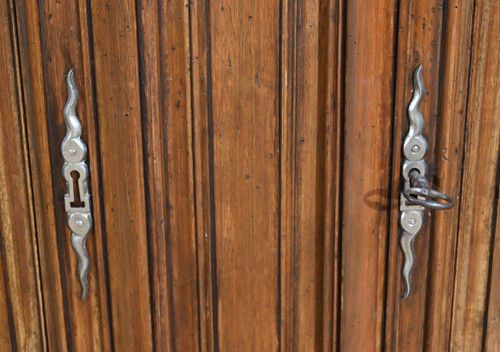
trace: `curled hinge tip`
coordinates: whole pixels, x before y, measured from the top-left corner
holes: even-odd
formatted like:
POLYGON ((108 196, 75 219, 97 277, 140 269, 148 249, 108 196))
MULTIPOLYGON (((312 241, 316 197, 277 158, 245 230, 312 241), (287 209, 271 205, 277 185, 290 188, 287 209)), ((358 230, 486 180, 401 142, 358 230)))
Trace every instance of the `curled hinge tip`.
POLYGON ((83 236, 79 235, 75 233, 72 233, 71 238, 71 243, 77 257, 78 261, 78 267, 77 272, 79 280, 81 285, 82 293, 81 299, 84 300, 88 298, 89 292, 88 274, 90 263, 87 249, 86 248, 86 241, 87 235, 83 236))
POLYGON ((414 95, 412 101, 418 104, 423 100, 423 96, 425 95, 425 88, 423 80, 422 68, 422 64, 418 66, 414 73, 413 79, 414 87, 414 95))
POLYGON ((72 116, 76 117, 76 107, 78 99, 78 91, 74 77, 74 67, 68 73, 66 77, 66 82, 68 94, 68 98, 64 107, 63 112, 64 118, 67 125, 70 124, 71 126, 69 119, 73 120, 72 116))
POLYGON ((404 261, 402 273, 404 286, 404 291, 403 298, 406 299, 409 295, 411 291, 411 275, 415 262, 415 258, 414 241, 417 234, 411 234, 405 231, 402 231, 400 243, 402 251, 404 255, 404 261))
MULTIPOLYGON (((412 99, 409 105, 409 112, 415 111, 419 110, 420 103, 421 103, 425 94, 425 88, 423 80, 422 69, 421 64, 415 71, 413 76, 413 80, 414 90, 412 99)), ((412 118, 410 115, 410 119, 412 118)))

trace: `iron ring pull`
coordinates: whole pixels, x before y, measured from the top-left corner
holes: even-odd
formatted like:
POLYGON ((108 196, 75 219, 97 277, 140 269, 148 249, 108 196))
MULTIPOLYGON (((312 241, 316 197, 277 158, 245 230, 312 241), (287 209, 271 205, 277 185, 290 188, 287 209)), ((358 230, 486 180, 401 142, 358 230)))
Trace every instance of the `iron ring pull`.
POLYGON ((435 210, 444 210, 451 209, 454 205, 454 199, 443 193, 429 188, 429 183, 425 177, 419 174, 415 169, 410 172, 410 187, 403 190, 403 196, 412 204, 419 205, 425 208, 435 210), (436 200, 443 200, 447 203, 440 203, 436 200))
POLYGON ((421 229, 425 220, 424 209, 441 210, 450 209, 455 205, 452 197, 432 189, 426 177, 428 168, 424 158, 427 152, 428 144, 423 134, 425 121, 420 111, 420 105, 425 95, 425 90, 422 75, 422 65, 414 71, 414 94, 408 108, 409 129, 403 143, 402 177, 404 181, 404 185, 400 199, 400 216, 399 220, 401 229, 399 237, 400 246, 404 256, 402 275, 404 286, 403 298, 407 298, 411 291, 411 275, 416 259, 414 247, 414 241, 417 234, 421 229))

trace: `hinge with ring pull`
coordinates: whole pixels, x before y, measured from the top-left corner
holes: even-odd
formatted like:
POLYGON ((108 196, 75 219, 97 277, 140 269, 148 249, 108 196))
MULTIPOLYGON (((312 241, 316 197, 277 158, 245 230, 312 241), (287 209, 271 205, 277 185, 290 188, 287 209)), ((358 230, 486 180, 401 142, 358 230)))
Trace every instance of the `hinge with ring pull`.
POLYGON ((401 228, 400 245, 404 255, 404 261, 402 274, 405 288, 403 298, 407 298, 411 291, 411 274, 415 261, 414 239, 424 223, 424 209, 441 210, 451 209, 454 205, 454 200, 449 196, 438 191, 431 189, 427 176, 428 168, 424 158, 427 152, 428 144, 422 133, 425 125, 424 119, 420 111, 420 104, 425 94, 425 90, 422 75, 422 65, 414 71, 414 94, 408 108, 409 130, 403 142, 403 154, 402 173, 404 184, 400 199, 400 224, 401 228))

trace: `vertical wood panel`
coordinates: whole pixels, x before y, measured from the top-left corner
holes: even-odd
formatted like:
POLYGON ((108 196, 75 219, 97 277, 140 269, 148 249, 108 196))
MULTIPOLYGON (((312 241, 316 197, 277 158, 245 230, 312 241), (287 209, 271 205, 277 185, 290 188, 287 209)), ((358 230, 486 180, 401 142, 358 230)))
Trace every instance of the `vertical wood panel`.
POLYGON ((0 350, 21 349, 79 350, 91 347, 97 350, 205 350, 308 350, 379 351, 385 343, 386 350, 442 350, 473 351, 498 349, 498 255, 490 259, 491 250, 499 247, 497 220, 499 132, 499 5, 493 0, 477 0, 470 98, 467 106, 473 2, 448 1, 445 37, 441 33, 444 12, 441 0, 400 2, 399 45, 394 51, 395 1, 347 2, 346 19, 342 18, 343 2, 335 0, 276 2, 177 1, 160 3, 153 0, 119 3, 83 0, 75 2, 16 3, 17 23, 2 20, 0 54, 4 57, 0 75, 8 84, 0 106, 0 184, 1 259, 0 272, 0 350), (400 144, 407 127, 406 108, 411 97, 413 69, 422 62, 427 94, 422 106, 431 151, 428 155, 434 187, 457 198, 462 193, 461 203, 451 211, 435 213, 416 241, 417 263, 413 277, 414 291, 408 300, 401 301, 401 254, 397 245, 400 160, 400 144), (66 189, 58 170, 62 164, 58 146, 65 132, 61 111, 67 96, 63 74, 74 64, 81 94, 78 109, 88 143, 96 228, 89 239, 91 296, 88 302, 80 302, 75 257, 69 244, 62 197, 66 189), (21 73, 15 71, 12 40, 10 30, 19 32, 21 73), (342 30, 346 20, 346 72, 342 72, 342 30), (337 273, 341 271, 341 297, 337 300, 337 273), (465 152, 463 191, 459 169, 465 152), (40 245, 40 275, 37 270, 37 237, 40 245), (342 159, 344 163, 342 191, 339 187, 342 159), (7 331, 10 318, 14 334, 7 331), (343 201, 342 220, 338 206, 343 201))
POLYGON ((282 9, 281 86, 281 209, 280 250, 282 350, 332 349, 336 339, 337 285, 338 280, 336 256, 338 235, 339 196, 338 187, 340 168, 339 140, 340 114, 338 73, 340 68, 339 54, 341 41, 339 36, 341 21, 339 10, 339 1, 310 1, 306 3, 292 1, 285 4, 282 9))
POLYGON ((67 311, 64 299, 65 289, 65 280, 58 248, 57 225, 55 215, 54 187, 52 178, 53 164, 49 154, 49 135, 47 123, 47 104, 45 94, 45 83, 42 50, 41 29, 39 17, 40 11, 37 2, 25 2, 19 1, 16 5, 17 28, 19 41, 19 48, 25 112, 30 158, 30 165, 36 221, 36 230, 38 238, 44 309, 47 335, 48 350, 68 350, 68 320, 67 311))
POLYGON ((101 157, 102 186, 107 253, 110 286, 113 339, 116 350, 131 349, 145 351, 152 350, 152 335, 148 265, 147 231, 145 205, 141 119, 136 18, 135 5, 131 2, 116 3, 94 0, 91 4, 93 34, 99 138, 101 157))
POLYGON ((319 48, 319 1, 311 1, 307 3, 297 2, 296 75, 295 117, 295 143, 294 147, 295 167, 294 193, 295 191, 294 235, 294 349, 303 350, 308 348, 317 350, 322 343, 322 314, 323 308, 322 289, 324 250, 323 246, 325 180, 324 167, 325 116, 320 105, 324 102, 319 99, 320 89, 319 84, 320 74, 325 75, 320 69, 318 60, 319 48))
POLYGON ((295 43, 297 28, 296 18, 297 2, 288 0, 282 7, 280 15, 281 25, 281 41, 280 45, 281 71, 280 82, 281 86, 280 113, 281 111, 280 142, 280 245, 279 251, 280 261, 280 348, 284 351, 293 351, 294 342, 294 297, 295 293, 294 276, 295 205, 295 108, 294 99, 296 95, 295 73, 296 65, 296 47, 295 43))
MULTIPOLYGON (((92 322, 90 331, 86 335, 87 339, 77 339, 79 345, 75 344, 75 348, 88 348, 90 336, 92 336, 92 342, 96 349, 110 349, 112 344, 109 310, 110 301, 106 262, 105 257, 104 235, 102 214, 104 205, 102 197, 102 181, 99 177, 100 166, 99 161, 100 150, 98 146, 98 137, 95 101, 94 81, 92 61, 90 29, 89 12, 91 11, 86 0, 79 0, 78 7, 79 30, 81 45, 81 71, 80 75, 82 91, 81 98, 85 106, 80 107, 80 116, 88 128, 87 133, 89 146, 89 153, 88 162, 90 170, 94 170, 93 182, 91 180, 91 189, 93 200, 93 217, 94 221, 93 240, 89 246, 92 263, 95 267, 94 293, 96 297, 85 309, 93 311, 89 315, 92 322)), ((82 325, 75 324, 75 331, 79 331, 85 322, 78 320, 79 313, 77 309, 75 321, 82 325)), ((72 301, 76 306, 79 302, 72 301)))
POLYGON ((65 3, 45 2, 41 10, 42 50, 44 60, 45 78, 45 93, 47 97, 47 122, 49 137, 49 151, 42 157, 51 158, 53 167, 51 175, 54 187, 59 253, 63 261, 63 275, 67 292, 67 307, 70 325, 71 345, 78 350, 92 346, 96 349, 110 349, 110 342, 104 261, 102 250, 102 239, 100 211, 100 200, 97 156, 98 148, 96 141, 94 106, 90 60, 86 1, 65 3), (75 70, 75 78, 79 92, 79 99, 76 111, 82 124, 82 139, 88 144, 89 152, 88 162, 91 170, 90 179, 93 214, 95 226, 87 241, 90 261, 89 278, 91 290, 88 300, 84 302, 80 301, 81 289, 77 273, 77 259, 70 242, 70 231, 66 225, 66 213, 64 207, 64 195, 67 191, 65 181, 60 175, 60 170, 64 162, 60 152, 60 144, 66 133, 66 127, 63 120, 62 112, 67 99, 66 80, 64 76, 73 66, 75 70))
POLYGON ((212 87, 214 190, 216 229, 216 254, 218 306, 218 334, 220 350, 276 350, 278 345, 279 304, 278 295, 278 260, 279 135, 278 100, 279 54, 279 3, 263 1, 231 3, 213 0, 210 4, 210 24, 212 87))
POLYGON ((340 335, 340 351, 379 351, 382 346, 384 306, 384 293, 386 261, 387 221, 389 196, 391 123, 392 115, 393 53, 395 5, 393 1, 380 0, 368 3, 357 1, 347 3, 345 109, 342 238, 342 285, 340 335))
POLYGON ((324 105, 320 105, 320 114, 325 114, 325 165, 325 205, 323 215, 325 219, 323 238, 324 248, 323 297, 323 332, 322 350, 327 351, 336 351, 339 343, 338 333, 339 329, 340 293, 340 238, 341 216, 341 200, 342 154, 343 112, 344 82, 342 78, 344 73, 344 24, 346 20, 344 15, 345 2, 336 0, 320 1, 320 34, 319 61, 321 70, 318 77, 320 93, 319 100, 324 100, 324 105))
POLYGON ((0 6, 0 36, 2 40, 0 47, 0 79, 3 83, 4 90, 0 97, 0 190, 0 254, 2 277, 6 282, 2 285, 9 310, 11 326, 1 335, 8 334, 8 330, 15 332, 11 335, 13 350, 42 350, 45 346, 44 329, 42 315, 39 275, 37 268, 38 262, 30 177, 29 170, 21 92, 14 21, 9 4, 3 2, 0 6))
POLYGON ((12 351, 12 346, 10 325, 8 312, 7 301, 7 293, 6 291, 3 263, 0 259, 0 350, 3 351, 8 352, 12 351))
POLYGON ((152 297, 152 314, 154 345, 160 346, 167 351, 173 350, 173 334, 171 318, 171 283, 169 279, 169 271, 170 265, 167 255, 167 207, 164 159, 164 136, 161 110, 162 106, 160 61, 159 55, 160 47, 158 2, 153 0, 138 1, 137 7, 138 15, 138 41, 140 66, 141 94, 141 106, 144 140, 144 146, 147 218, 150 250, 149 255, 152 297))
POLYGON ((214 274, 212 264, 212 252, 214 241, 214 228, 211 185, 213 175, 210 171, 213 165, 210 161, 211 150, 209 105, 211 100, 209 60, 208 13, 208 2, 203 0, 197 0, 190 3, 191 43, 191 51, 193 130, 196 210, 197 251, 199 304, 200 344, 201 352, 215 350, 213 291, 214 274))
POLYGON ((472 73, 468 107, 463 188, 462 192, 456 268, 456 279, 454 293, 452 328, 450 346, 450 350, 471 352, 482 350, 483 332, 485 317, 487 286, 489 276, 492 235, 494 235, 494 208, 496 200, 500 130, 500 121, 498 117, 500 110, 500 64, 497 57, 500 52, 500 2, 485 0, 477 2, 474 23, 472 73))
MULTIPOLYGON (((435 157, 434 149, 439 109, 442 30, 444 11, 442 0, 429 0, 427 1, 413 1, 401 2, 399 10, 397 61, 396 66, 395 104, 394 113, 392 179, 388 271, 386 342, 386 350, 422 351, 424 343, 428 266, 430 231, 429 221, 426 222, 418 234, 415 242, 416 262, 411 277, 412 291, 408 299, 402 299, 403 288, 402 277, 403 256, 398 242, 399 224, 399 208, 401 185, 402 142, 408 130, 408 116, 407 109, 413 95, 413 73, 418 65, 423 65, 423 77, 426 90, 426 94, 420 108, 425 121, 424 133, 428 142, 428 152, 425 159, 429 166, 428 179, 432 182, 434 173, 435 157)), ((438 238, 453 238, 453 232, 446 231, 438 238)))
POLYGON ((436 178, 434 182, 437 189, 455 198, 456 204, 452 210, 432 212, 430 259, 428 278, 429 282, 426 312, 425 348, 432 351, 447 351, 450 337, 457 233, 460 207, 459 200, 462 177, 461 169, 463 160, 464 146, 465 121, 469 83, 469 72, 472 32, 472 22, 474 1, 461 1, 455 0, 447 3, 444 51, 442 62, 441 99, 440 115, 438 121, 438 134, 436 138, 435 151, 436 178))
POLYGON ((193 171, 191 91, 189 25, 189 5, 187 1, 160 2, 160 52, 162 95, 162 116, 165 139, 164 146, 166 157, 166 179, 168 210, 168 253, 171 263, 172 297, 172 327, 174 334, 174 349, 181 351, 194 351, 199 349, 199 334, 196 247, 195 201, 193 171))
POLYGON ((488 352, 493 352, 500 349, 500 225, 498 221, 500 218, 499 195, 499 189, 497 189, 496 208, 496 225, 492 258, 492 263, 489 276, 490 283, 488 295, 486 322, 485 323, 485 332, 484 342, 485 340, 484 350, 488 352))

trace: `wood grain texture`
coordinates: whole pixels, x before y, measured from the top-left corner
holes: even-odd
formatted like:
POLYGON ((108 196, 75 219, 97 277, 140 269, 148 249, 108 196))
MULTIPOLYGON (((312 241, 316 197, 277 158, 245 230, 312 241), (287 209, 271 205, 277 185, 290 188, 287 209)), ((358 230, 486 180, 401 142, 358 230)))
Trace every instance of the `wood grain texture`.
POLYGON ((192 133, 191 70, 189 23, 189 4, 186 0, 185 1, 160 2, 159 10, 160 20, 160 54, 162 98, 162 120, 164 132, 163 148, 165 153, 165 168, 168 208, 168 225, 167 240, 172 290, 172 327, 174 334, 174 349, 181 351, 193 351, 199 349, 199 315, 197 283, 196 238, 195 206, 192 133))
POLYGON ((129 349, 145 351, 151 350, 153 346, 148 268, 147 225, 145 207, 145 197, 143 161, 139 70, 138 59, 136 11, 134 2, 113 3, 102 1, 93 1, 90 5, 95 67, 95 79, 96 95, 102 186, 102 198, 105 205, 103 215, 111 300, 111 314, 114 349, 119 350, 129 349))
POLYGON ((17 51, 15 20, 10 4, 3 2, 0 6, 0 36, 2 40, 0 47, 0 78, 3 83, 3 92, 0 96, 0 190, 0 257, 4 283, 2 283, 4 309, 7 308, 10 325, 1 335, 2 345, 8 340, 10 334, 12 350, 42 350, 45 346, 40 283, 38 268, 38 260, 31 185, 29 174, 28 150, 26 141, 24 113, 22 103, 20 73, 17 51))
POLYGON ((432 212, 430 255, 428 277, 428 294, 426 304, 426 314, 425 349, 435 351, 447 351, 450 338, 456 245, 460 206, 459 199, 461 191, 465 125, 469 79, 470 54, 471 50, 473 7, 475 1, 451 1, 447 3, 446 16, 446 23, 442 64, 440 111, 438 122, 438 132, 435 145, 435 162, 436 168, 434 184, 437 189, 453 197, 457 203, 453 209, 446 211, 438 211, 432 212))
MULTIPOLYGON (((434 187, 441 191, 440 185, 433 183, 435 156, 434 150, 440 102, 440 72, 442 56, 444 9, 442 0, 401 2, 399 9, 398 38, 396 74, 392 158, 392 169, 390 223, 386 319, 386 350, 391 351, 422 351, 424 344, 428 267, 429 251, 431 234, 428 220, 418 234, 415 242, 416 262, 411 277, 412 291, 408 299, 402 299, 403 287, 402 278, 403 256, 398 242, 399 224, 399 208, 401 185, 402 142, 408 130, 408 118, 407 109, 413 94, 413 74, 418 65, 423 65, 423 77, 426 93, 420 108, 425 121, 424 133, 428 142, 428 151, 425 160, 429 166, 428 178, 434 187)), ((452 238, 453 232, 438 237, 452 238)))
POLYGON ((337 284, 338 257, 339 199, 338 185, 340 173, 340 97, 339 80, 341 40, 339 35, 341 23, 338 1, 310 1, 306 3, 290 2, 282 8, 282 20, 285 25, 282 30, 281 103, 281 208, 280 212, 281 222, 280 264, 281 276, 281 319, 282 329, 281 348, 285 350, 331 350, 336 342, 337 284))
POLYGON ((500 269, 500 227, 498 221, 500 218, 500 211, 498 194, 498 190, 497 188, 496 211, 496 225, 492 258, 492 262, 489 277, 490 284, 489 288, 487 305, 487 309, 484 334, 484 351, 491 352, 496 351, 500 349, 500 269))
POLYGON ((58 249, 57 225, 55 214, 54 186, 52 178, 53 164, 50 157, 49 136, 47 121, 47 103, 45 93, 45 87, 44 66, 42 52, 41 26, 39 18, 40 10, 37 2, 25 2, 19 1, 15 6, 19 44, 19 54, 21 65, 21 74, 23 85, 23 102, 25 110, 28 142, 30 155, 35 156, 30 158, 30 166, 33 194, 41 278, 43 283, 42 290, 48 350, 68 350, 68 319, 65 298, 65 285, 63 275, 62 264, 58 249))
POLYGON ((320 38, 320 74, 319 79, 321 83, 319 88, 323 93, 318 98, 325 101, 319 113, 326 115, 325 124, 325 155, 324 159, 325 167, 325 196, 323 240, 324 252, 323 275, 323 304, 324 308, 322 314, 323 326, 321 347, 323 351, 336 351, 340 343, 339 329, 341 272, 340 259, 341 207, 341 183, 343 163, 342 155, 343 151, 342 147, 344 100, 344 80, 342 79, 344 71, 344 24, 346 20, 344 11, 345 3, 341 1, 321 1, 320 14, 324 14, 320 23, 320 31, 326 38, 320 38))
POLYGON ((279 3, 263 1, 230 3, 219 1, 212 1, 209 8, 209 26, 211 61, 211 81, 213 133, 213 156, 216 254, 218 343, 221 350, 274 351, 278 347, 279 301, 278 249, 279 241, 278 223, 279 189, 279 92, 278 88, 279 68, 279 3))
POLYGON ((171 316, 171 282, 169 278, 169 267, 167 241, 167 206, 164 158, 164 136, 162 115, 161 74, 159 54, 160 50, 159 17, 159 7, 157 1, 137 1, 139 63, 141 87, 141 107, 143 130, 143 150, 145 162, 146 210, 149 239, 149 249, 150 285, 152 293, 152 313, 154 346, 161 346, 166 351, 173 351, 173 334, 171 316))
POLYGON ((4 269, 2 260, 0 260, 0 350, 8 352, 12 351, 11 326, 9 319, 9 310, 7 304, 7 292, 5 286, 4 269))
POLYGON ((384 295, 389 202, 389 186, 391 157, 390 142, 391 137, 394 22, 395 10, 393 1, 378 0, 369 3, 359 2, 348 2, 346 22, 346 51, 343 193, 341 256, 342 274, 340 332, 340 351, 379 351, 382 347, 384 307, 384 295))
POLYGON ((466 351, 470 352, 482 350, 486 307, 492 237, 495 231, 494 224, 499 156, 500 124, 498 117, 500 110, 500 80, 500 65, 497 59, 500 52, 500 2, 484 0, 477 2, 475 10, 472 67, 472 73, 467 114, 467 123, 463 188, 461 202, 459 232, 456 265, 456 278, 454 291, 453 314, 450 349, 454 351, 466 351))
POLYGON ((498 179, 500 143, 499 43, 500 7, 494 0, 351 1, 315 0, 282 2, 256 1, 170 1, 144 0, 116 3, 100 0, 70 2, 13 2, 0 5, 1 65, 0 76, 6 84, 0 99, 0 350, 35 350, 300 351, 421 351, 497 351, 500 347, 498 281, 499 262, 498 179), (401 254, 397 243, 401 142, 407 127, 406 109, 413 89, 412 72, 422 63, 427 94, 422 104, 430 153, 426 156, 433 186, 461 201, 452 211, 434 212, 416 241, 417 263, 413 276, 414 291, 408 300, 401 300, 401 254), (67 96, 64 75, 74 65, 80 94, 78 112, 89 149, 95 229, 89 237, 91 297, 81 303, 75 256, 69 244, 62 198, 65 192, 59 146, 65 131, 61 112, 67 96))
POLYGON ((212 151, 211 94, 211 72, 209 68, 210 57, 208 49, 210 45, 208 33, 208 2, 201 0, 190 2, 191 60, 192 84, 193 144, 195 188, 198 280, 200 351, 215 351, 216 337, 215 332, 214 297, 213 292, 215 279, 212 262, 213 257, 212 253, 215 243, 215 226, 213 208, 213 176, 211 158, 212 151))
MULTIPOLYGON (((91 345, 98 349, 109 348, 109 335, 105 279, 102 246, 95 245, 101 240, 101 233, 98 225, 87 243, 92 261, 90 275, 93 291, 87 305, 79 300, 80 288, 76 275, 76 261, 68 239, 62 202, 65 187, 59 172, 62 161, 59 155, 59 144, 66 132, 62 120, 62 109, 67 95, 64 74, 74 65, 78 72, 77 81, 80 91, 78 114, 84 126, 84 137, 89 145, 90 170, 98 170, 97 165, 92 93, 86 2, 66 4, 46 3, 41 10, 31 1, 26 6, 21 2, 17 2, 18 29, 20 34, 22 71, 26 111, 28 119, 28 131, 30 152, 33 156, 31 162, 37 223, 40 241, 40 259, 44 296, 52 298, 44 302, 45 308, 49 349, 66 350, 68 345, 78 348, 91 345), (45 15, 39 23, 41 14, 45 15), (71 279, 68 286, 67 276, 71 279), (50 98, 46 99, 45 92, 50 98), (100 240, 95 241, 94 236, 100 240)), ((99 196, 99 186, 96 177, 91 187, 94 192, 94 222, 100 225, 99 196)))
POLYGON ((296 94, 296 47, 295 42, 297 34, 297 22, 296 18, 297 2, 291 1, 282 6, 280 15, 281 25, 280 67, 281 75, 280 82, 281 86, 280 99, 280 184, 280 245, 279 249, 280 263, 280 348, 285 351, 293 351, 294 342, 294 298, 295 294, 294 271, 295 211, 295 195, 294 191, 295 173, 295 106, 294 102, 296 94))
POLYGON ((96 138, 91 60, 89 49, 87 14, 87 5, 85 1, 64 3, 48 2, 43 4, 41 9, 42 51, 44 60, 45 88, 48 116, 47 120, 50 154, 40 157, 50 157, 52 161, 52 181, 54 185, 55 208, 57 225, 58 253, 62 257, 65 282, 67 311, 70 325, 70 343, 73 349, 80 350, 92 346, 94 350, 110 349, 110 339, 106 280, 102 242, 100 191, 97 157, 98 153, 96 138), (70 242, 71 231, 66 227, 66 213, 64 207, 64 195, 67 191, 66 183, 60 175, 60 169, 64 162, 60 150, 60 144, 66 133, 66 127, 63 120, 62 112, 67 99, 66 80, 64 76, 72 67, 76 70, 75 78, 79 93, 79 100, 77 106, 77 114, 82 124, 82 139, 87 143, 89 151, 88 163, 91 171, 90 178, 93 214, 95 226, 87 241, 90 261, 89 279, 92 292, 86 302, 80 300, 81 288, 77 273, 77 260, 70 242))
MULTIPOLYGON (((93 57, 91 53, 90 20, 88 2, 84 0, 80 0, 78 6, 78 16, 80 28, 81 54, 81 75, 83 91, 81 95, 83 102, 87 105, 79 107, 81 116, 87 126, 87 135, 89 146, 89 152, 88 163, 91 170, 95 170, 91 187, 93 202, 93 217, 95 225, 93 231, 94 240, 89 246, 91 259, 94 266, 95 280, 94 298, 86 309, 93 312, 86 312, 92 322, 91 330, 87 333, 87 337, 92 336, 92 344, 97 349, 109 349, 112 344, 109 308, 110 304, 107 263, 105 258, 104 233, 104 222, 102 217, 103 209, 106 205, 103 201, 102 194, 102 181, 99 177, 100 166, 99 161, 100 150, 98 146, 98 133, 94 85, 93 57)), ((83 346, 88 347, 90 342, 82 340, 78 340, 83 346)), ((77 331, 82 328, 75 324, 75 330, 77 331)), ((79 302, 72 301, 76 306, 79 302)))
MULTIPOLYGON (((291 118, 295 119, 293 154, 295 159, 294 184, 295 209, 293 214, 294 226, 293 238, 294 254, 293 262, 294 268, 294 315, 293 320, 294 328, 293 347, 298 350, 312 349, 317 350, 322 344, 323 285, 324 247, 325 175, 324 170, 326 117, 323 110, 324 101, 318 97, 324 92, 320 88, 320 78, 325 77, 325 67, 321 67, 318 59, 320 43, 319 26, 320 19, 318 15, 320 5, 319 1, 309 1, 308 4, 297 2, 297 24, 295 80, 296 84, 294 101, 295 109, 294 114, 291 118)), ((288 118, 284 118, 285 130, 288 118)))
POLYGON ((145 120, 143 122, 147 129, 145 140, 146 156, 149 180, 150 224, 153 248, 152 253, 153 284, 155 297, 155 345, 160 346, 170 346, 174 349, 187 350, 199 349, 197 277, 194 186, 193 174, 191 124, 189 25, 189 7, 183 2, 161 3, 144 2, 138 5, 141 20, 139 25, 142 72, 142 80, 145 84, 142 95, 145 120), (165 202, 168 198, 168 210, 165 202))

